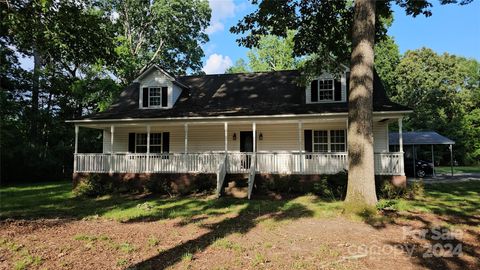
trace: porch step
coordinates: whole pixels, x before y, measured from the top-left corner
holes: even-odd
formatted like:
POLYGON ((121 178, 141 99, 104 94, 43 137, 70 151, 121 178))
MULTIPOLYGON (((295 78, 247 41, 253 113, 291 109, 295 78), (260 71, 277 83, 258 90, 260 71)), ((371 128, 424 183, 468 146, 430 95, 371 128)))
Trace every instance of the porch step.
POLYGON ((233 176, 227 177, 226 181, 226 186, 224 190, 225 197, 226 196, 228 196, 236 198, 247 198, 248 196, 248 176, 246 175, 235 175, 237 176, 233 176))

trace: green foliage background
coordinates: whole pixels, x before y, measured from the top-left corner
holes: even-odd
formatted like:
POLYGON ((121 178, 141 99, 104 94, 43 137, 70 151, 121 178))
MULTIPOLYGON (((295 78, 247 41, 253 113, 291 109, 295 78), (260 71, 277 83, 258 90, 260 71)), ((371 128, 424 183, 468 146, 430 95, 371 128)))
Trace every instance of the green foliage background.
MULTIPOLYGON (((115 0, 62 1, 46 0, 12 0, 0 2, 0 100, 1 120, 0 124, 1 182, 46 181, 72 177, 74 127, 64 121, 107 109, 123 88, 151 64, 158 64, 175 74, 184 74, 188 70, 198 72, 202 66, 201 59, 204 55, 201 46, 209 37, 203 32, 209 24, 211 10, 206 0, 119 1, 115 0), (33 58, 34 70, 23 70, 18 62, 21 56, 33 58)), ((101 131, 81 128, 79 152, 101 152, 101 131)))
MULTIPOLYGON (((480 64, 477 60, 449 54, 438 54, 428 48, 407 51, 404 55, 400 55, 398 48, 392 37, 388 38, 377 44, 375 50, 375 66, 384 83, 390 98, 394 101, 412 108, 414 112, 405 119, 405 131, 435 131, 455 141, 454 153, 455 159, 461 164, 471 165, 480 163, 480 64)), ((439 146, 437 160, 444 164, 449 164, 449 152, 447 148, 439 146)))

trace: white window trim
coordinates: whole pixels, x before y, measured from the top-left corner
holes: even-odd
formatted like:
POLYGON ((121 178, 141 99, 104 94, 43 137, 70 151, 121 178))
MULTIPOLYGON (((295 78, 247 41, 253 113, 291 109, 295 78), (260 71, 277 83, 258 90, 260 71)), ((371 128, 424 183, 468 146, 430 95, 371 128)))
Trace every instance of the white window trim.
MULTIPOLYGON (((327 73, 323 73, 323 74, 313 79, 314 80, 332 80, 334 81, 333 88, 335 88, 335 79, 339 79, 341 83, 341 100, 334 100, 335 98, 333 94, 332 100, 324 100, 312 101, 312 97, 311 92, 312 91, 310 82, 306 87, 307 91, 310 91, 309 100, 307 98, 307 103, 311 104, 328 103, 342 103, 346 102, 346 90, 347 92, 346 85, 346 75, 348 71, 349 73, 349 69, 346 69, 345 71, 340 74, 338 78, 333 76, 333 75, 327 73)), ((319 84, 317 84, 317 94, 319 91, 319 84)))
POLYGON ((161 108, 168 108, 168 92, 169 87, 167 85, 164 85, 160 86, 148 86, 148 108, 156 108, 154 109, 161 108), (159 96, 160 101, 160 105, 151 105, 151 96, 150 94, 152 89, 158 89, 156 88, 160 89, 159 96), (167 89, 167 106, 162 106, 163 101, 162 98, 162 90, 165 86, 167 89))
POLYGON ((158 108, 159 107, 163 107, 161 106, 162 102, 162 87, 148 87, 148 107, 158 108), (151 103, 151 99, 155 97, 155 98, 159 98, 159 105, 152 105, 151 103), (157 96, 152 96, 151 93, 153 89, 158 89, 159 91, 159 95, 157 96))
POLYGON ((317 89, 318 103, 323 103, 327 102, 330 103, 334 101, 335 101, 335 79, 333 78, 319 78, 317 84, 317 89), (321 80, 323 82, 327 81, 331 81, 332 85, 332 88, 330 89, 320 89, 320 84, 321 80), (331 99, 320 99, 320 91, 325 91, 323 92, 331 91, 331 99))
MULTIPOLYGON (((164 152, 163 151, 163 133, 161 132, 156 132, 154 133, 150 133, 150 137, 152 137, 152 134, 160 134, 160 144, 152 144, 150 139, 150 148, 151 150, 152 146, 160 146, 161 151, 160 153, 164 152)), ((147 133, 135 133, 135 153, 145 153, 146 155, 146 152, 138 152, 137 149, 138 146, 143 146, 147 148, 147 143, 145 144, 138 144, 137 136, 140 134, 145 134, 145 136, 149 136, 148 135, 147 133)))
MULTIPOLYGON (((347 137, 346 139, 347 131, 344 129, 314 129, 316 130, 312 130, 312 152, 317 153, 343 153, 347 152, 347 137), (336 131, 338 130, 343 130, 344 132, 344 145, 345 151, 341 152, 333 152, 331 151, 332 147, 331 135, 331 131, 336 131), (327 152, 316 152, 315 149, 315 144, 320 144, 325 145, 325 143, 315 143, 315 131, 327 131, 327 152)), ((340 143, 334 143, 332 144, 340 145, 340 143)))
POLYGON ((170 97, 171 87, 168 85, 163 84, 165 85, 144 85, 140 87, 140 93, 139 97, 140 108, 143 109, 166 109, 170 108, 170 103, 169 101, 170 97), (167 87, 167 106, 161 106, 162 102, 162 95, 161 97, 162 90, 160 90, 160 105, 150 105, 150 89, 155 88, 163 89, 161 88, 166 87, 167 87), (148 103, 146 108, 144 103, 143 105, 143 88, 148 88, 148 103))
POLYGON ((329 130, 313 130, 312 133, 312 152, 319 153, 327 153, 325 152, 319 151, 315 151, 315 145, 327 145, 327 152, 330 152, 330 148, 329 141, 330 141, 329 130), (326 131, 327 133, 327 142, 325 143, 315 143, 315 132, 319 132, 321 131, 326 131))

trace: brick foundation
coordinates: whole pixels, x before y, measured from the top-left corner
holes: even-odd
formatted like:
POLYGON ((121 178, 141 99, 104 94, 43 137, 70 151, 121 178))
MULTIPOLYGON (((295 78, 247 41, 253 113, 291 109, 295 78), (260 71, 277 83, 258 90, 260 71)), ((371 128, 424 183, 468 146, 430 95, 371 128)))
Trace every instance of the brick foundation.
MULTIPOLYGON (((86 180, 90 175, 95 174, 99 175, 102 183, 112 185, 114 190, 122 192, 142 192, 146 189, 154 190, 157 189, 174 194, 186 194, 198 191, 209 190, 214 191, 216 187, 216 174, 167 173, 73 173, 73 184, 74 188, 82 181, 86 180)), ((347 182, 347 174, 327 175, 291 175, 269 174, 256 174, 255 181, 254 194, 265 194, 272 190, 277 192, 296 193, 304 193, 313 192, 315 183, 327 178, 329 183, 341 186, 346 186, 347 182)), ((245 174, 228 174, 224 182, 224 188, 233 182, 235 182, 234 186, 242 188, 248 185, 246 179, 249 176, 245 174)), ((387 181, 391 182, 395 187, 406 187, 406 176, 381 176, 377 175, 375 178, 377 184, 387 181)))
MULTIPOLYGON (((214 189, 216 186, 216 174, 198 174, 176 173, 163 174, 153 173, 95 173, 100 176, 102 183, 111 184, 115 190, 129 192, 143 192, 147 186, 155 188, 155 185, 161 185, 174 194, 187 194, 202 189, 200 190, 214 189)), ((92 173, 73 173, 73 186, 74 188, 82 181, 86 180, 92 173)))

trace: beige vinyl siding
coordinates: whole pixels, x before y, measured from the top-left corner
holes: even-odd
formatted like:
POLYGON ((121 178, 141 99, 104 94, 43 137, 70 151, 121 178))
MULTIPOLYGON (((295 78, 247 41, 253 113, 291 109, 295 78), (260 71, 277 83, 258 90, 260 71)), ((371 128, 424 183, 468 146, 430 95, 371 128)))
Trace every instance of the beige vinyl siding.
POLYGON ((373 124, 374 142, 374 152, 387 152, 389 151, 388 146, 388 124, 385 122, 376 122, 373 124))
POLYGON ((224 128, 223 124, 219 125, 189 125, 188 130, 188 152, 197 152, 220 151, 224 151, 224 128))
POLYGON ((259 151, 299 151, 298 138, 298 124, 274 124, 270 125, 264 124, 262 125, 257 125, 257 139, 261 132, 263 136, 263 140, 257 140, 258 144, 257 149, 259 151))
MULTIPOLYGON (((151 126, 151 133, 170 132, 170 152, 183 152, 184 144, 184 130, 183 126, 171 126, 167 127, 151 126)), ((114 133, 114 152, 118 152, 123 153, 128 152, 128 145, 129 133, 146 133, 147 131, 146 127, 144 128, 136 128, 116 127, 114 133)), ((103 148, 103 153, 110 153, 110 130, 106 130, 108 131, 104 131, 103 148)))
MULTIPOLYGON (((257 151, 299 151, 298 123, 266 124, 259 123, 256 127, 257 135, 257 151), (263 140, 258 140, 260 133, 263 135, 263 140)), ((224 123, 221 124, 190 124, 188 127, 188 152, 192 153, 196 152, 225 151, 224 123)), ((170 152, 179 153, 183 153, 185 140, 184 133, 184 125, 163 127, 159 126, 151 126, 151 133, 160 132, 170 132, 170 152)), ((114 152, 128 152, 128 137, 130 132, 139 133, 146 133, 146 128, 136 128, 118 127, 115 130, 114 143, 114 152)), ((252 131, 252 124, 228 124, 228 151, 237 152, 240 150, 240 131, 252 131), (232 140, 234 132, 236 135, 236 140, 232 140)), ((376 122, 373 127, 374 135, 374 148, 375 152, 388 152, 388 133, 387 124, 376 122)), ((304 123, 301 132, 301 143, 300 148, 304 151, 304 130, 308 129, 315 130, 338 130, 342 129, 346 130, 346 121, 342 122, 326 122, 320 123, 304 123)), ((104 131, 103 148, 104 153, 110 153, 110 129, 104 131)))

